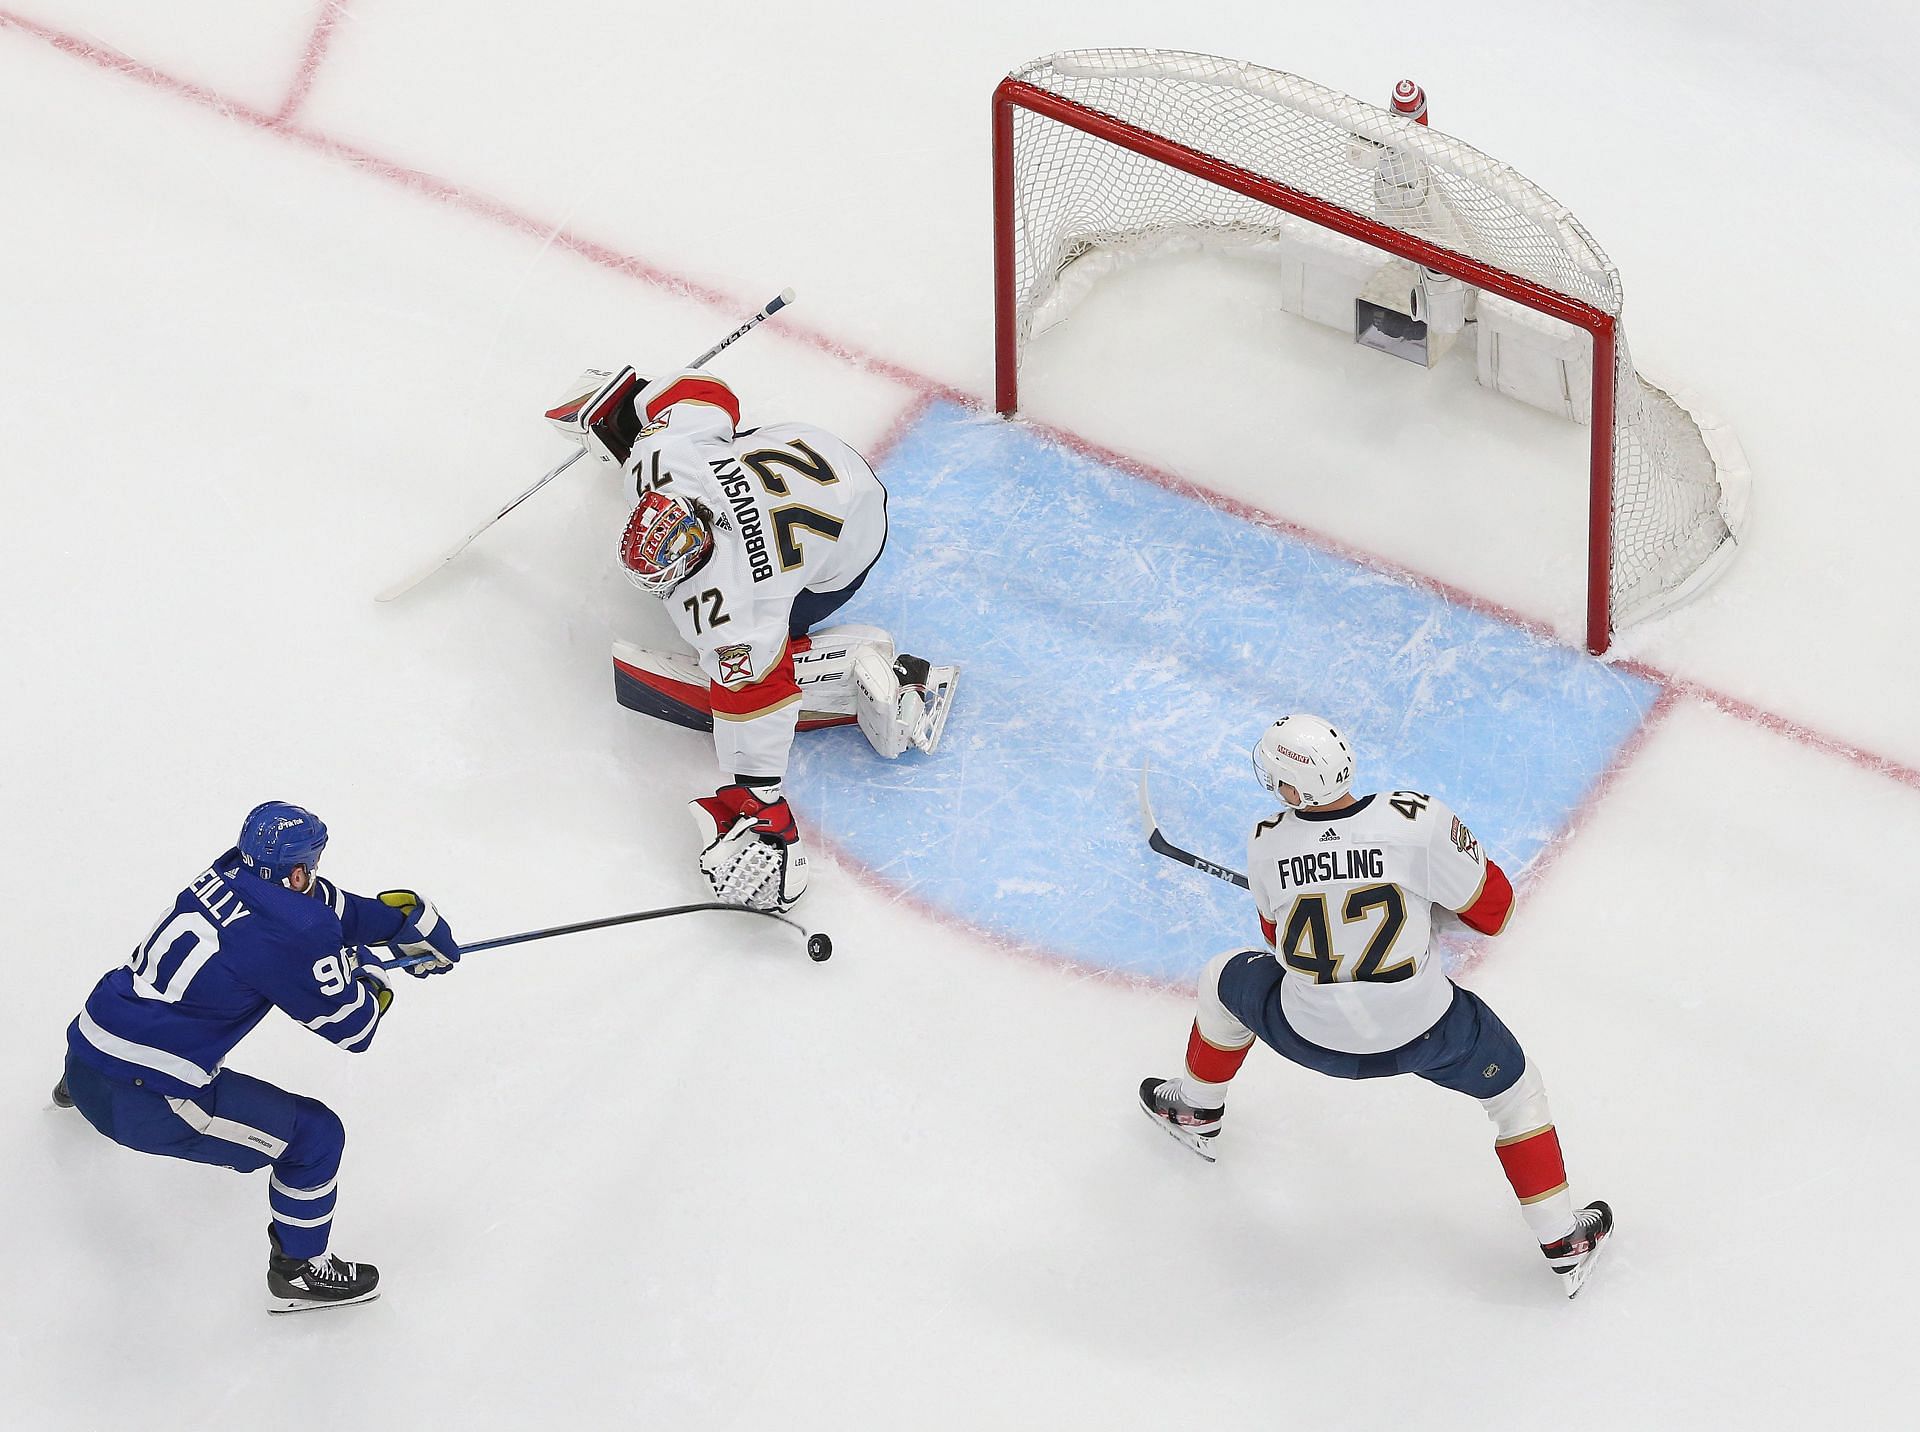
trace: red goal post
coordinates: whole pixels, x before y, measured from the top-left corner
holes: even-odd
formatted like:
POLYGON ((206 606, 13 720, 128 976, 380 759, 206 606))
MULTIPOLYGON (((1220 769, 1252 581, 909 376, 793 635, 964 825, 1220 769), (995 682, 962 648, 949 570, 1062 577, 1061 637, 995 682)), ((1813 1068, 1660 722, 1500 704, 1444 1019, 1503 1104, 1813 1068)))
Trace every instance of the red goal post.
POLYGON ((1733 434, 1638 375, 1626 350, 1619 273, 1566 208, 1505 165, 1405 116, 1280 72, 1216 57, 1169 51, 1101 49, 1064 52, 1027 63, 999 84, 993 102, 995 248, 996 402, 1002 415, 1017 411, 1019 360, 1041 310, 1060 306, 1062 276, 1092 252, 1133 250, 1169 232, 1255 243, 1333 246, 1328 263, 1402 261, 1471 286, 1483 383, 1488 381, 1488 337, 1508 337, 1508 351, 1592 377, 1568 398, 1566 415, 1591 422, 1586 641, 1594 654, 1606 652, 1615 630, 1692 597, 1732 559, 1744 521, 1748 473, 1733 434), (1558 323, 1591 339, 1573 360, 1539 357, 1557 350, 1558 323))

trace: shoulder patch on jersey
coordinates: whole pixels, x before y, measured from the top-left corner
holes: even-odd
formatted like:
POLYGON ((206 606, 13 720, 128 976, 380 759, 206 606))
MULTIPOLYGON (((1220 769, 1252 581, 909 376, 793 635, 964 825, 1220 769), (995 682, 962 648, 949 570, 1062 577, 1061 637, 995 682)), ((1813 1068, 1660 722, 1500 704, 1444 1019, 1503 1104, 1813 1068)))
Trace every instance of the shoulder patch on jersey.
POLYGON ((754 679, 751 645, 743 643, 718 647, 715 651, 715 656, 720 668, 721 681, 725 684, 740 682, 750 682, 754 679))
POLYGON ((1478 856, 1479 843, 1470 830, 1456 815, 1451 818, 1450 840, 1463 855, 1478 856))

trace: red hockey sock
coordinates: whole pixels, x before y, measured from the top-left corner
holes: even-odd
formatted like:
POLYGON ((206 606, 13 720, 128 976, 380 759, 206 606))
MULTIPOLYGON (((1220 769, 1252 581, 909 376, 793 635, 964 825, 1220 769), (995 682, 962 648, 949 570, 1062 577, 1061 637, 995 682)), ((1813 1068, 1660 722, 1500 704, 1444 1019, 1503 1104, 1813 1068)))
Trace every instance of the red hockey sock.
POLYGON ((1193 1079, 1209 1084, 1226 1084, 1237 1074, 1252 1047, 1252 1042, 1237 1049, 1223 1049, 1208 1042, 1202 1034, 1196 1021, 1191 1031, 1186 1057, 1186 1073, 1193 1079))
POLYGON ((1539 1202, 1566 1190, 1567 1182, 1561 1149, 1554 1126, 1548 1126, 1495 1143, 1496 1153, 1515 1194, 1523 1205, 1539 1202))

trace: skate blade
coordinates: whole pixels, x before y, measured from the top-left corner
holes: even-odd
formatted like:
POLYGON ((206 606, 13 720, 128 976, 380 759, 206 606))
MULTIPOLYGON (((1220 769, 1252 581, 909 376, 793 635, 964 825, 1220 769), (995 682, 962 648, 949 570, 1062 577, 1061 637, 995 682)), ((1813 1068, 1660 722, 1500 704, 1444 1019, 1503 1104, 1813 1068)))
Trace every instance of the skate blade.
POLYGON ((356 1297, 333 1300, 319 1300, 288 1298, 277 1298, 269 1294, 267 1301, 268 1314, 278 1315, 364 1304, 378 1298, 382 1290, 377 1287, 356 1297))
POLYGON ((1566 1283, 1566 1295, 1570 1300, 1577 1296, 1613 1238, 1610 1234, 1598 1243, 1591 1252, 1569 1271, 1561 1275, 1566 1283))
POLYGON ((1211 1147, 1213 1140, 1195 1133, 1162 1117, 1143 1105, 1143 1113, 1168 1134, 1204 1160, 1210 1163, 1218 1161, 1211 1147))
POLYGON ((932 666, 929 671, 924 693, 925 711, 912 734, 911 743, 924 753, 934 754, 942 737, 957 685, 959 670, 956 666, 932 666))

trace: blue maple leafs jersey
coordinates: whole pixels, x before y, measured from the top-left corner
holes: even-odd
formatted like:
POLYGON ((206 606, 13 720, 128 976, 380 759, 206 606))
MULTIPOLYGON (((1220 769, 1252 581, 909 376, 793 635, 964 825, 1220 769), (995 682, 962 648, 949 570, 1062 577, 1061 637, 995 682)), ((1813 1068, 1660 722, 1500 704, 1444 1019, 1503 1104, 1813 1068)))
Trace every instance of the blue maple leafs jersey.
POLYGON ((67 1034, 74 1057, 115 1079, 185 1098, 209 1083, 235 1045, 275 1007, 352 1052, 368 1048, 381 1013, 369 983, 356 976, 358 945, 382 943, 396 935, 404 921, 403 911, 316 879, 313 893, 297 893, 244 871, 237 850, 229 850, 190 883, 127 961, 100 979, 67 1034))

